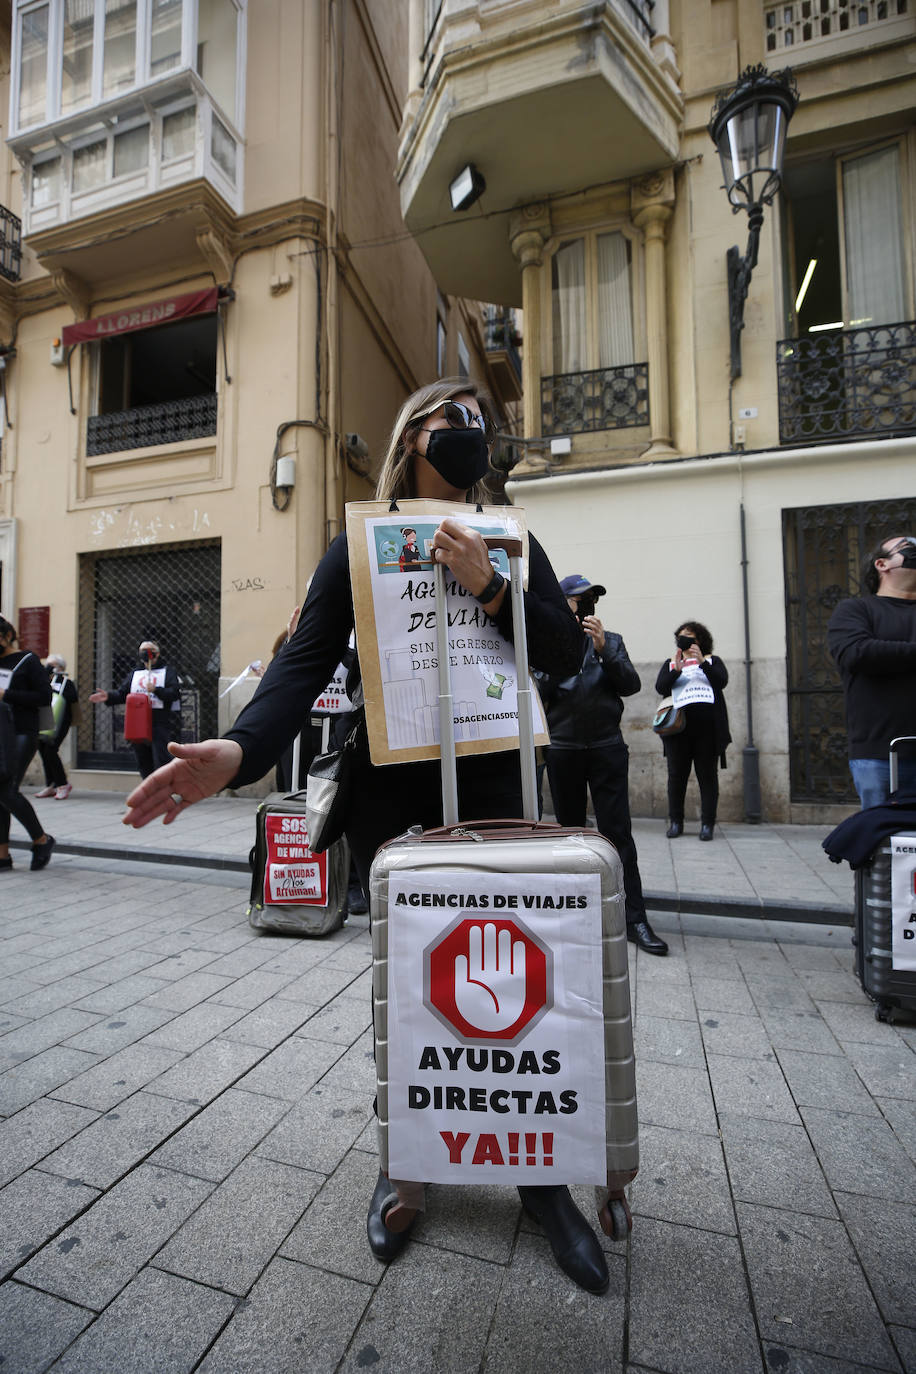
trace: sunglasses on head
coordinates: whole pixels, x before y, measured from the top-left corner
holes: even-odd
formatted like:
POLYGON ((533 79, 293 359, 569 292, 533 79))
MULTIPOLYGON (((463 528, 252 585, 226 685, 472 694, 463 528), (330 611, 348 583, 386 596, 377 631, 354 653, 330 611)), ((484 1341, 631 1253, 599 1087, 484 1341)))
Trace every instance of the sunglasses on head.
POLYGON ((441 410, 449 426, 455 429, 468 429, 472 427, 477 427, 485 431, 488 423, 483 415, 473 411, 465 404, 453 401, 448 401, 421 417, 421 421, 427 420, 441 410))

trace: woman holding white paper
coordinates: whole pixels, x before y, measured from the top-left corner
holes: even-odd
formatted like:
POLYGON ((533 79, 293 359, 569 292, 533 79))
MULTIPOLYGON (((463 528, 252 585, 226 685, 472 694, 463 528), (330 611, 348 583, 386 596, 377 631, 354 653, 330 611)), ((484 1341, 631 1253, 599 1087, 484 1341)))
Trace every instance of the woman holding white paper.
POLYGON ((718 767, 726 768, 726 749, 731 740, 723 691, 728 681, 727 668, 720 658, 713 656, 713 639, 708 629, 696 620, 682 623, 675 632, 675 654, 661 665, 655 688, 663 697, 672 696, 674 706, 684 711, 685 729, 662 739, 668 770, 668 839, 678 838, 683 832, 685 793, 692 768, 695 773, 700 792, 701 816, 699 840, 712 841, 716 819, 719 789, 718 767))
MULTIPOLYGON (((189 805, 228 786, 239 786, 264 776, 302 725, 303 711, 324 688, 344 653, 355 622, 347 538, 341 534, 331 545, 314 574, 296 631, 268 668, 255 695, 224 738, 195 745, 170 745, 174 758, 131 793, 125 823, 139 827, 161 815, 168 825, 189 805)), ((482 503, 490 498, 487 479, 494 424, 487 399, 468 378, 436 382, 410 395, 398 413, 377 484, 376 499, 482 503)), ((379 768, 371 763, 364 728, 355 747, 345 830, 365 891, 371 862, 379 846, 416 824, 426 829, 443 824, 439 761, 426 760, 379 768)), ((529 535, 526 623, 530 666, 563 676, 577 673, 585 641, 541 546, 529 535)), ((601 1245, 565 1186, 520 1188, 524 1208, 541 1224, 560 1267, 579 1285, 596 1294, 608 1288, 609 1276, 601 1245)), ((506 581, 493 567, 482 534, 451 514, 442 520, 431 540, 431 559, 441 562, 509 642, 512 638, 511 606, 506 581)), ((522 815, 519 752, 506 750, 458 758, 459 815, 465 821, 522 815)), ((393 1187, 381 1172, 368 1209, 367 1234, 372 1253, 387 1263, 403 1249, 412 1220, 402 1232, 386 1228, 383 1206, 393 1187)))

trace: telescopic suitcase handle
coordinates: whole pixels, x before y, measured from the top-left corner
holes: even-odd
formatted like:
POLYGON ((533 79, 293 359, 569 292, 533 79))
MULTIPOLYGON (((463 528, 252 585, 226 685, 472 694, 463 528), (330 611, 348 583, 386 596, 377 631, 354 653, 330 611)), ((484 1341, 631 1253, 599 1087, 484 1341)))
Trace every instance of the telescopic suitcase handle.
MULTIPOLYGON (((510 589, 517 682, 520 760, 524 820, 538 821, 532 693, 529 672, 522 575, 522 539, 509 535, 483 536, 488 550, 501 549, 508 554, 510 566, 510 589)), ((456 825, 458 821, 457 774, 451 673, 448 648, 447 605, 444 564, 437 562, 434 567, 438 669, 440 748, 444 825, 456 825)))
POLYGON ((916 735, 896 737, 890 741, 889 750, 889 789, 892 793, 897 791, 898 783, 898 746, 902 743, 916 744, 916 735))

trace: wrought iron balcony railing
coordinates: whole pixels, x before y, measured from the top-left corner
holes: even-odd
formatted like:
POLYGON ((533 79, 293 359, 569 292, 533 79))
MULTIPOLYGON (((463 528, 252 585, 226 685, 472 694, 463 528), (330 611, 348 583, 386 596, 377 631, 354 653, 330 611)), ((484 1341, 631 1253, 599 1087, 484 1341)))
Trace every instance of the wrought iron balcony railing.
POLYGON ((217 397, 215 393, 102 415, 89 417, 87 429, 87 455, 91 456, 140 448, 181 442, 214 435, 217 429, 217 397))
POLYGON ((547 435, 644 426, 649 425, 648 382, 648 362, 596 370, 543 377, 541 383, 542 434, 547 435))
POLYGON ((5 207, 0 206, 0 276, 12 282, 19 281, 21 270, 21 220, 5 207))
POLYGON ((916 432, 916 322, 906 322, 811 335, 777 344, 777 364, 780 440, 783 444, 835 440, 861 435, 876 437, 916 432))

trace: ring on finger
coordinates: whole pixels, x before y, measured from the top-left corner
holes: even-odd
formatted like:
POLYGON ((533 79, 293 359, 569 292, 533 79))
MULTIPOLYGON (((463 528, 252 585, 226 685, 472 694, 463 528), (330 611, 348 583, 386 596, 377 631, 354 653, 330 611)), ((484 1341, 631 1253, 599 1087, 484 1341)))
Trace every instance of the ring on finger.
POLYGON ((174 793, 170 794, 172 802, 177 806, 183 805, 185 800, 181 794, 174 793))

